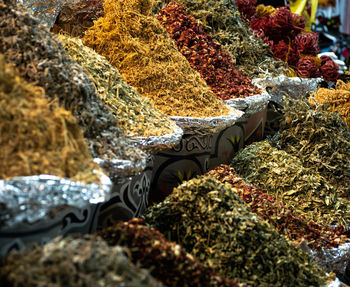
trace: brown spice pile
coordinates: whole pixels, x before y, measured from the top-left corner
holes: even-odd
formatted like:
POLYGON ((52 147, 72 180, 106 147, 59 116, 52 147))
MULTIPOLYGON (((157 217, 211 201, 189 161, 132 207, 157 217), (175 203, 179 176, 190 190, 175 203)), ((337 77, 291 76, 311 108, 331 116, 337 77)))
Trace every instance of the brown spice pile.
POLYGON ((140 94, 149 97, 155 106, 169 116, 202 117, 200 118, 228 115, 228 108, 214 94, 197 72, 192 69, 186 59, 177 49, 175 43, 171 40, 162 26, 152 14, 152 0, 106 0, 104 6, 104 17, 97 20, 94 24, 85 34, 83 40, 86 45, 91 47, 100 54, 106 57, 113 66, 117 67, 127 82, 136 88, 140 94))
POLYGON ((70 110, 79 121, 79 125, 84 128, 84 136, 94 157, 99 157, 107 160, 112 159, 132 160, 135 164, 143 159, 144 153, 123 138, 121 130, 117 126, 117 122, 112 114, 100 100, 91 82, 80 67, 69 58, 61 44, 47 28, 39 23, 37 19, 30 16, 27 10, 20 6, 13 6, 0 3, 0 52, 5 55, 5 61, 16 67, 21 77, 28 81, 44 88, 46 96, 50 99, 57 99, 59 104, 70 110))
POLYGON ((5 62, 3 55, 0 56, 0 179, 7 179, 17 176, 24 176, 44 174, 49 174, 85 182, 99 182, 99 177, 92 171, 100 168, 93 162, 82 133, 76 121, 70 112, 59 107, 54 102, 49 104, 42 88, 29 85, 14 72, 5 62))

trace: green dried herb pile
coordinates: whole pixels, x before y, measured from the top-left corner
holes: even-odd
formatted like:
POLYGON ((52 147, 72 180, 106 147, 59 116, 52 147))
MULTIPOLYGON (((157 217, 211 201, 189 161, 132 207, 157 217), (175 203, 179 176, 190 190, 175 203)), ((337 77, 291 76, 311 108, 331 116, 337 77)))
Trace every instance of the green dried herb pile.
MULTIPOLYGON (((207 1, 195 0, 177 0, 176 2, 185 6, 190 14, 203 25, 204 31, 209 34, 227 50, 234 61, 238 70, 245 75, 251 78, 258 77, 264 77, 268 74, 277 76, 281 74, 288 74, 288 66, 281 61, 274 59, 272 53, 267 44, 255 36, 247 23, 241 19, 238 11, 233 1, 219 0, 220 1, 212 0, 207 1)), ((154 10, 157 12, 171 2, 171 0, 157 0, 154 10)))
POLYGON ((150 275, 148 271, 141 269, 133 264, 129 258, 130 251, 119 246, 109 247, 106 242, 98 238, 87 235, 81 238, 75 238, 71 236, 63 239, 59 237, 42 247, 36 246, 29 251, 15 252, 11 254, 6 258, 4 266, 0 270, 0 282, 2 287, 19 286, 64 286, 85 287, 108 286, 147 287, 160 287, 164 285, 157 281, 150 275))
POLYGON ((150 269, 153 276, 162 282, 167 286, 229 286, 240 286, 236 281, 222 277, 214 272, 212 268, 205 266, 191 255, 186 252, 184 248, 174 242, 170 242, 157 230, 153 228, 149 228, 141 219, 133 219, 129 221, 120 223, 102 230, 99 234, 102 238, 106 240, 108 244, 113 246, 117 245, 124 246, 130 249, 132 261, 140 263, 142 267, 150 269))
POLYGON ((230 278, 239 278, 254 286, 322 286, 325 282, 325 275, 307 255, 293 246, 265 221, 259 219, 231 188, 230 184, 223 184, 209 176, 203 176, 184 183, 173 191, 163 202, 149 209, 144 216, 146 222, 159 230, 172 240, 182 245, 188 251, 207 265, 214 267, 217 272, 230 278))
POLYGON ((232 186, 232 191, 236 192, 244 202, 250 206, 251 210, 262 218, 266 220, 282 234, 283 234, 290 240, 294 242, 301 243, 305 241, 308 246, 312 249, 329 248, 337 247, 349 240, 348 232, 341 226, 335 228, 327 226, 319 225, 315 223, 306 221, 305 218, 296 215, 294 211, 283 205, 283 204, 260 189, 248 183, 238 176, 233 168, 227 165, 222 165, 207 173, 207 175, 216 179, 223 183, 228 183, 232 186))
POLYGON ((289 154, 282 150, 272 147, 268 141, 262 141, 248 146, 243 150, 239 152, 233 160, 231 165, 244 179, 267 192, 274 198, 282 202, 287 207, 293 210, 298 215, 305 217, 306 220, 314 222, 320 225, 334 225, 345 226, 349 223, 350 213, 347 202, 339 198, 337 190, 323 177, 313 168, 305 168, 299 158, 289 154))
POLYGON ((273 141, 274 145, 290 154, 299 158, 305 167, 314 169, 331 183, 337 190, 339 195, 350 199, 350 131, 345 122, 338 113, 327 111, 327 107, 319 105, 313 109, 305 100, 294 100, 290 99, 284 107, 283 111, 284 119, 281 124, 279 132, 273 141))
POLYGON ((99 177, 92 171, 100 169, 93 161, 85 142, 82 132, 77 124, 77 121, 70 112, 61 108, 55 103, 48 103, 43 89, 27 83, 13 70, 5 63, 4 56, 0 54, 0 179, 7 179, 18 176, 25 176, 43 174, 49 174, 85 182, 100 182, 99 177))
POLYGON ((71 60, 58 40, 44 25, 39 24, 38 20, 29 15, 28 10, 20 6, 9 6, 0 1, 0 53, 5 54, 5 61, 16 67, 21 77, 28 81, 44 88, 46 96, 51 100, 56 100, 77 118, 80 126, 84 127, 84 135, 93 156, 105 159, 123 159, 138 162, 144 157, 143 152, 136 148, 123 138, 121 130, 117 126, 117 122, 112 114, 100 100, 90 80, 84 73, 81 67, 71 60))
POLYGON ((131 87, 125 83, 118 70, 110 65, 108 61, 93 50, 85 46, 80 39, 68 37, 60 34, 59 38, 63 43, 68 55, 75 61, 82 66, 86 74, 91 78, 95 85, 98 93, 113 113, 118 122, 118 126, 123 129, 124 133, 129 136, 140 136, 144 137, 153 136, 160 136, 173 133, 175 128, 175 123, 169 120, 167 116, 152 106, 151 102, 148 98, 142 97, 131 87))
POLYGON ((104 4, 104 17, 99 18, 90 29, 86 31, 83 40, 85 44, 107 58, 112 65, 118 68, 124 79, 142 95, 150 98, 155 107, 170 116, 201 117, 201 118, 227 115, 229 110, 214 94, 197 72, 193 71, 187 60, 177 49, 176 45, 169 37, 166 31, 159 22, 152 14, 152 0, 107 0, 104 4))

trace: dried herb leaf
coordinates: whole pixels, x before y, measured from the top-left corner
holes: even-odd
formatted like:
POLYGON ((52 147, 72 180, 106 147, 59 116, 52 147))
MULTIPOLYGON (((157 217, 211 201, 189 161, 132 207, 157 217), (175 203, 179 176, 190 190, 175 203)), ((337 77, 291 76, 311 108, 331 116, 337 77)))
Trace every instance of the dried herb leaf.
POLYGON ((118 126, 123 129, 124 133, 129 136, 143 136, 141 137, 158 136, 174 133, 175 123, 169 120, 167 116, 152 106, 148 98, 142 97, 131 87, 125 83, 117 69, 112 67, 106 59, 98 54, 94 51, 83 44, 80 39, 72 38, 60 34, 59 38, 63 43, 68 55, 75 61, 82 66, 87 75, 91 78, 95 85, 98 93, 113 113, 118 122, 118 126))
POLYGON ((242 176, 249 182, 266 191, 273 197, 283 202, 285 206, 293 210, 299 215, 304 217, 308 220, 324 226, 333 225, 347 226, 350 218, 350 211, 346 202, 339 198, 337 190, 323 177, 314 168, 305 168, 299 158, 291 155, 284 151, 271 146, 268 141, 262 141, 251 145, 239 152, 233 160, 231 166, 242 176))
POLYGON ((145 270, 139 268, 130 262, 129 256, 130 252, 128 249, 118 246, 110 247, 101 239, 86 235, 85 237, 80 238, 68 237, 64 239, 59 237, 42 247, 36 246, 31 251, 15 252, 8 256, 5 263, 0 272, 0 280, 1 286, 7 287, 14 286, 64 286, 81 287, 110 286, 143 287, 160 287, 164 285, 158 282, 145 270))
POLYGON ((12 177, 45 174, 49 174, 89 183, 101 181, 93 171, 100 168, 93 162, 91 156, 84 140, 82 132, 77 124, 77 121, 70 112, 61 108, 55 103, 48 103, 43 89, 28 84, 13 70, 5 63, 4 56, 0 54, 0 175, 0 179, 8 179, 12 177))
POLYGON ((213 93, 198 73, 193 70, 186 59, 177 49, 175 43, 171 40, 162 26, 152 14, 151 7, 153 2, 149 0, 106 0, 104 6, 104 17, 99 18, 83 37, 83 42, 108 59, 110 63, 118 69, 128 83, 137 89, 140 94, 150 98, 155 107, 170 116, 193 116, 202 118, 227 115, 229 110, 213 93))
POLYGON ((222 275, 232 278, 239 278, 254 286, 319 286, 325 283, 324 273, 312 262, 308 256, 288 243, 278 232, 267 223, 256 216, 231 188, 228 184, 223 184, 212 178, 203 176, 184 183, 173 191, 163 202, 149 209, 144 217, 147 222, 162 232, 171 239, 182 245, 185 249, 207 265, 212 266, 222 275))

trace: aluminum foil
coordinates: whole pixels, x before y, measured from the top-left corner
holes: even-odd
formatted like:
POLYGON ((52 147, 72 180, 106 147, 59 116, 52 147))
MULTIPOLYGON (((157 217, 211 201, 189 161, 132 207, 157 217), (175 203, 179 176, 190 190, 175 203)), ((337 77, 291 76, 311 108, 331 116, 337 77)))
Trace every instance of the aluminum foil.
POLYGON ((326 272, 330 272, 332 271, 340 275, 345 275, 345 270, 347 266, 350 262, 350 241, 336 248, 328 249, 323 249, 319 251, 315 250, 309 250, 309 252, 313 258, 322 269, 326 272))
POLYGON ((173 116, 168 118, 175 121, 177 125, 183 129, 185 134, 199 134, 212 133, 217 132, 224 129, 229 126, 231 126, 245 114, 241 111, 230 107, 230 112, 228 116, 223 116, 203 118, 191 117, 185 117, 173 116))
POLYGON ((259 87, 264 89, 268 92, 271 97, 271 101, 272 101, 282 106, 284 105, 283 97, 286 96, 292 97, 305 96, 306 93, 312 93, 318 88, 319 84, 323 81, 322 78, 309 78, 289 77, 283 75, 273 78, 274 77, 269 77, 261 79, 259 78, 253 79, 253 83, 259 87))
POLYGON ((109 176, 112 181, 113 182, 117 182, 120 178, 124 178, 133 176, 141 172, 145 169, 146 165, 147 156, 146 156, 142 160, 134 162, 133 162, 129 160, 117 159, 107 160, 109 159, 94 158, 94 162, 101 166, 109 175, 109 176))
POLYGON ((266 108, 271 98, 269 94, 265 91, 263 90, 262 94, 254 95, 249 97, 243 98, 239 98, 227 100, 226 99, 225 104, 229 105, 229 106, 244 112, 244 117, 248 117, 266 108))
POLYGON ((180 141, 184 133, 182 129, 179 127, 175 125, 174 132, 170 134, 166 134, 161 136, 139 137, 133 137, 129 138, 135 145, 144 150, 151 150, 154 152, 161 150, 168 149, 170 149, 177 145, 180 141))
POLYGON ((0 226, 2 229, 15 224, 19 224, 23 222, 33 223, 46 216, 55 209, 70 206, 82 208, 88 204, 95 204, 104 202, 110 199, 110 191, 112 184, 109 177, 101 173, 101 184, 95 183, 87 184, 51 175, 41 175, 20 177, 16 177, 10 180, 0 180, 0 226))
POLYGON ((33 16, 37 17, 41 23, 47 25, 51 29, 60 11, 64 5, 69 4, 74 4, 80 2, 77 0, 68 0, 70 1, 64 0, 16 0, 16 2, 21 4, 27 7, 31 11, 33 16))

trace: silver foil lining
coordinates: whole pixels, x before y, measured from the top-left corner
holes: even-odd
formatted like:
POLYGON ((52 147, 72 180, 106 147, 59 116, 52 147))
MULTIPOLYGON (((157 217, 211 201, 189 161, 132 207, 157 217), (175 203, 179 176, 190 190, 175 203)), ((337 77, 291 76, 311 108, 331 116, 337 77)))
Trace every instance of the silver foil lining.
POLYGON ((17 3, 19 3, 28 8, 32 15, 38 18, 41 23, 46 25, 50 28, 52 28, 59 13, 63 6, 67 4, 74 4, 80 2, 76 0, 68 0, 70 1, 64 0, 16 0, 17 3))
POLYGON ((241 111, 228 106, 230 110, 229 116, 223 116, 203 118, 193 117, 185 117, 173 116, 168 118, 175 121, 177 125, 183 129, 185 134, 195 134, 212 133, 217 132, 224 129, 229 126, 231 126, 241 118, 245 113, 241 111))
POLYGON ((326 272, 334 272, 341 275, 344 275, 347 264, 350 264, 350 242, 348 242, 336 248, 317 250, 309 250, 309 252, 313 258, 322 269, 326 272))
POLYGON ((226 99, 225 104, 229 105, 229 106, 244 112, 244 116, 248 117, 266 108, 271 98, 269 94, 265 91, 263 90, 261 94, 259 94, 244 98, 239 98, 227 100, 226 99))
POLYGON ((135 162, 131 161, 132 160, 114 159, 110 160, 98 158, 94 158, 94 162, 96 163, 106 171, 109 175, 109 176, 113 183, 117 181, 121 178, 130 177, 141 172, 145 169, 147 156, 135 162))
POLYGON ((272 101, 280 105, 284 105, 283 97, 287 96, 292 97, 304 96, 308 93, 312 93, 318 88, 319 84, 323 81, 322 78, 309 78, 289 77, 282 75, 278 77, 256 78, 251 81, 259 87, 264 89, 268 92, 271 97, 271 101, 272 101))
POLYGON ((100 172, 100 176, 101 184, 95 183, 87 184, 75 181, 65 178, 60 178, 56 176, 43 174, 41 175, 18 177, 8 180, 0 180, 0 227, 3 228, 24 222, 33 223, 47 216, 52 210, 66 206, 71 206, 79 208, 83 208, 87 204, 97 204, 109 200, 111 187, 112 183, 108 177, 100 172))
POLYGON ((133 137, 127 138, 137 146, 141 148, 142 149, 156 149, 154 150, 161 149, 169 149, 177 145, 180 141, 184 133, 182 129, 176 125, 175 124, 174 132, 170 134, 166 134, 161 136, 139 137, 133 137))

